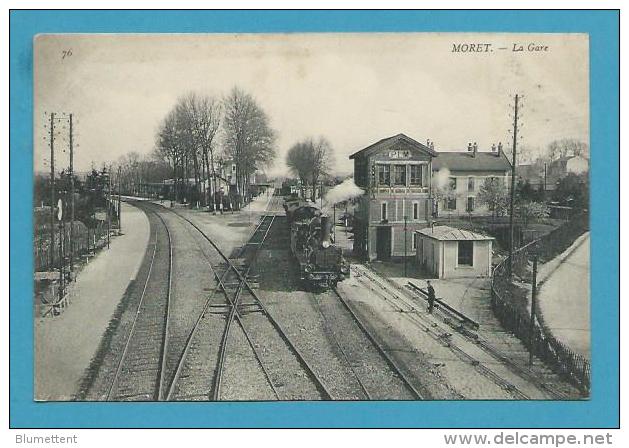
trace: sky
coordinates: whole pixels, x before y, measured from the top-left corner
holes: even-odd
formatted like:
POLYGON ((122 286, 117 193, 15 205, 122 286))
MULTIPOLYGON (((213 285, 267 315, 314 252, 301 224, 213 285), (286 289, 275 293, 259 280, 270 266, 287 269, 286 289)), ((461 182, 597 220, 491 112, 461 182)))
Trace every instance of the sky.
MULTIPOLYGON (((277 135, 277 159, 266 171, 272 175, 286 174, 285 155, 291 145, 307 137, 325 136, 334 148, 335 172, 350 173, 353 167, 349 155, 383 138, 403 133, 423 143, 430 138, 437 151, 466 150, 468 142, 477 142, 481 152, 502 141, 507 151, 512 147, 513 94, 523 95, 519 115, 520 123, 518 145, 543 149, 554 139, 573 138, 589 143, 589 75, 588 36, 581 34, 376 33, 352 34, 146 34, 38 35, 34 47, 34 170, 49 170, 50 153, 47 123, 50 112, 73 114, 74 125, 75 171, 83 171, 115 160, 132 150, 147 155, 153 152, 158 125, 180 96, 193 92, 223 98, 235 85, 252 94, 268 115, 277 135), (490 52, 453 52, 454 44, 489 43, 490 52), (529 44, 547 47, 546 51, 527 51, 529 44), (525 51, 512 51, 522 45, 525 51)), ((60 168, 68 165, 67 127, 59 120, 55 162, 60 168)))

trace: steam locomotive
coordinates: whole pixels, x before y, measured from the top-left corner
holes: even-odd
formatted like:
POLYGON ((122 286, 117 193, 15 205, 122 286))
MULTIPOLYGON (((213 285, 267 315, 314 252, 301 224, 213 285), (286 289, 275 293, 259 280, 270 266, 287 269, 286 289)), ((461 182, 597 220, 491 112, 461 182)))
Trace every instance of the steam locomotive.
POLYGON ((327 289, 335 286, 338 282, 350 276, 350 266, 344 258, 341 249, 333 244, 331 231, 333 223, 330 218, 318 207, 312 202, 299 199, 289 199, 284 204, 288 223, 290 230, 290 248, 298 263, 301 280, 316 289, 327 289))

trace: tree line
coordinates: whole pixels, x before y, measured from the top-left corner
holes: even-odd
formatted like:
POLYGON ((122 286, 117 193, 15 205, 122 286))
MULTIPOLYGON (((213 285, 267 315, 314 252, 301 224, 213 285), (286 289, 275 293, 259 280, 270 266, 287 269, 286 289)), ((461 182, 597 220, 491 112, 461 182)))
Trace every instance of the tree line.
POLYGON ((268 116, 252 95, 235 86, 226 96, 220 97, 192 92, 180 97, 160 122, 155 138, 155 147, 151 155, 143 158, 133 152, 121 158, 116 165, 121 168, 122 188, 149 182, 159 182, 171 178, 173 183, 172 192, 174 199, 212 208, 223 193, 219 186, 229 183, 223 168, 228 159, 236 167, 231 182, 234 191, 225 191, 224 194, 234 194, 235 205, 240 205, 249 196, 252 177, 256 171, 262 170, 271 164, 276 154, 276 133, 272 128, 268 116))
POLYGON ((518 146, 518 150, 516 155, 517 165, 528 164, 532 164, 543 168, 544 163, 548 164, 561 158, 573 156, 580 156, 589 159, 589 145, 577 139, 569 138, 564 138, 551 141, 544 149, 524 145, 518 146))

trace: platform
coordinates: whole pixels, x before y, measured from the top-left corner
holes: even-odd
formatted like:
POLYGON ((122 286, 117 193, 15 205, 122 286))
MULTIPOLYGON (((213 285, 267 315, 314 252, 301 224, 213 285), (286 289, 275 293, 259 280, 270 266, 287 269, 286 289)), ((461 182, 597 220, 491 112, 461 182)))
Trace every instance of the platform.
POLYGON ((35 347, 34 351, 35 375, 35 400, 67 400, 73 397, 85 370, 88 366, 98 346, 115 310, 130 282, 135 276, 144 256, 149 239, 149 223, 145 214, 131 205, 122 204, 122 235, 112 239, 110 248, 101 250, 78 274, 75 282, 69 285, 68 292, 69 305, 63 313, 54 317, 36 318, 34 322, 35 347))

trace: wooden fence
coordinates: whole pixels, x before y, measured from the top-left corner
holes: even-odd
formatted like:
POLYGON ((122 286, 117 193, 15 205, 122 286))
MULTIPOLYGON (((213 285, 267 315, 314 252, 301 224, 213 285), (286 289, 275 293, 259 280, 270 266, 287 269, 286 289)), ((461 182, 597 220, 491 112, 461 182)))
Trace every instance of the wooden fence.
POLYGON ((62 255, 67 264, 71 254, 76 263, 82 256, 93 254, 99 249, 106 245, 107 229, 107 224, 101 221, 96 228, 90 228, 86 226, 81 222, 75 221, 72 233, 72 238, 70 238, 70 225, 68 222, 63 229, 59 224, 55 230, 55 244, 51 246, 51 241, 49 233, 49 228, 43 231, 41 235, 36 236, 34 242, 34 264, 35 272, 48 271, 59 268, 60 261, 62 255))
MULTIPOLYGON (((544 320, 538 308, 534 318, 533 332, 531 329, 531 320, 529 315, 505 299, 509 296, 507 291, 512 285, 508 270, 509 262, 509 256, 494 267, 491 284, 491 305, 496 316, 505 328, 517 336, 527 347, 536 356, 544 362, 556 372, 568 380, 580 389, 584 395, 588 395, 591 387, 591 368, 590 361, 581 355, 576 353, 556 338, 552 333, 551 329, 544 324, 544 320)), ((553 231, 535 240, 513 252, 513 273, 525 278, 533 254, 544 260, 549 260, 569 247, 576 239, 589 228, 589 217, 586 212, 575 217, 553 231)))

